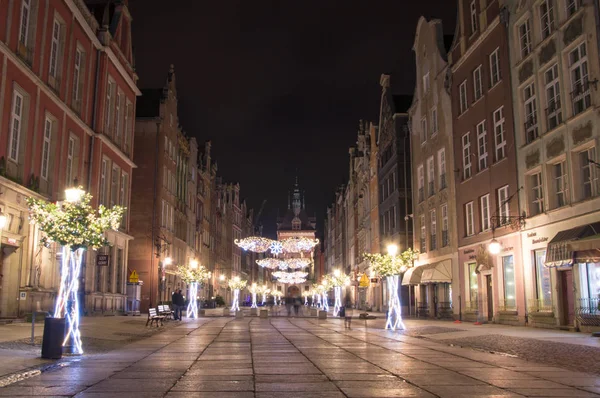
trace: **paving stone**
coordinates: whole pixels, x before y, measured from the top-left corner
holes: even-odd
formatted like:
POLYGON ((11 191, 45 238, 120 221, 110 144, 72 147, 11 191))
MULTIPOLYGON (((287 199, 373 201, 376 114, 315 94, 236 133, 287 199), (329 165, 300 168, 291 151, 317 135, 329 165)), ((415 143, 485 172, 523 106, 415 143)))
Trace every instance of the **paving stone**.
POLYGON ((521 394, 525 396, 532 397, 594 397, 598 398, 598 395, 591 392, 576 389, 572 388, 544 389, 545 388, 535 389, 525 388, 519 389, 511 388, 510 390, 516 393, 521 394))
POLYGON ((254 380, 240 380, 214 381, 198 380, 191 377, 187 377, 178 381, 170 391, 206 391, 210 392, 225 391, 254 391, 254 380))

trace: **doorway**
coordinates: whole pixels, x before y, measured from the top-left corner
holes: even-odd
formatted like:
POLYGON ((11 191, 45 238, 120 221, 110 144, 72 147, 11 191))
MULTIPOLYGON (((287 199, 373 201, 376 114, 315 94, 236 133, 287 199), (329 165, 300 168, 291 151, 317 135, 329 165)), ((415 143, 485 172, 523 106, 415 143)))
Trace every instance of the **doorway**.
POLYGON ((560 303, 562 311, 561 320, 561 325, 568 326, 573 326, 575 318, 574 307, 573 275, 572 269, 567 269, 569 270, 559 271, 558 273, 560 281, 561 291, 560 303))
POLYGON ((492 275, 485 275, 486 283, 487 308, 487 319, 489 322, 493 321, 494 310, 493 305, 493 292, 492 279, 492 275))

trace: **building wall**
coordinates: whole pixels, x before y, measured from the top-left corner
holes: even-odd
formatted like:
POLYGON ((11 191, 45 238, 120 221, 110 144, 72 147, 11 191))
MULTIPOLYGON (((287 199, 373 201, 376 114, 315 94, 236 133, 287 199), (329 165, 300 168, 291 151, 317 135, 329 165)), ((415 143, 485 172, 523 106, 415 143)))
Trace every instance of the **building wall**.
POLYGON ((497 0, 478 3, 472 23, 469 2, 463 0, 460 5, 461 12, 459 25, 460 29, 451 52, 454 134, 453 145, 458 180, 456 195, 458 227, 459 269, 462 306, 469 311, 468 316, 501 323, 524 324, 526 307, 523 284, 520 239, 514 239, 514 233, 520 229, 516 154, 511 92, 511 82, 507 25, 497 0), (492 277, 493 292, 482 280, 477 283, 479 288, 469 289, 471 281, 469 267, 474 261, 478 264, 477 275, 482 270, 492 277), (494 238, 504 245, 500 254, 494 255, 487 253, 489 242, 494 238), (503 261, 512 276, 502 275, 503 261), (461 89, 466 89, 466 102, 461 95, 461 89), (506 234, 511 237, 504 242, 506 234), (493 293, 493 300, 487 297, 493 293), (476 89, 480 83, 481 91, 476 89))
MULTIPOLYGON (((115 183, 107 187, 105 203, 128 206, 132 171, 135 166, 132 160, 132 119, 139 90, 136 86, 137 77, 132 66, 130 33, 131 19, 125 3, 115 5, 115 13, 107 13, 111 28, 101 28, 84 2, 77 0, 30 2, 28 29, 22 29, 23 1, 9 1, 0 3, 1 32, 0 54, 2 77, 0 81, 0 131, 8 132, 0 135, 0 160, 4 186, 12 193, 0 201, 3 211, 26 221, 23 196, 36 196, 36 192, 50 201, 62 200, 65 187, 72 186, 76 180, 94 196, 94 205, 99 203, 99 163, 102 158, 114 166, 115 183), (114 101, 105 101, 103 96, 109 80, 114 83, 114 101), (54 44, 51 33, 56 21, 58 37, 54 44), (12 115, 17 103, 22 103, 18 117, 12 115), (110 124, 104 123, 106 110, 111 111, 110 124), (20 119, 20 128, 15 128, 15 119, 20 119), (117 93, 120 105, 117 113, 117 93), (20 30, 28 34, 20 36, 20 30)), ((3 283, 26 293, 24 300, 17 300, 18 294, 4 294, 0 307, 0 317, 15 317, 34 309, 51 310, 58 280, 50 276, 56 273, 56 248, 38 250, 38 236, 32 236, 33 229, 13 224, 16 243, 5 242, 19 247, 14 250, 2 249, 3 283)), ((112 245, 110 265, 105 268, 97 268, 95 252, 87 252, 82 278, 83 312, 113 312, 123 310, 128 244, 131 237, 127 234, 129 215, 127 211, 120 232, 106 234, 112 245)))

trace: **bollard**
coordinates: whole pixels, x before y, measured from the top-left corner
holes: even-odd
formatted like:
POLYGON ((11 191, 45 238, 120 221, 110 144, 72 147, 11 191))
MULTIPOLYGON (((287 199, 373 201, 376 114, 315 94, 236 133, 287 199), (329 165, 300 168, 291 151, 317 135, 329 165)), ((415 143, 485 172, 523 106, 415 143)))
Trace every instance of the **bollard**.
POLYGON ((258 308, 251 308, 250 311, 250 315, 252 316, 256 316, 258 311, 258 308))
POLYGON ((266 309, 261 309, 260 312, 260 318, 263 319, 267 319, 268 317, 268 310, 266 309))
POLYGON ((319 311, 318 314, 318 319, 326 319, 327 317, 327 311, 319 311))

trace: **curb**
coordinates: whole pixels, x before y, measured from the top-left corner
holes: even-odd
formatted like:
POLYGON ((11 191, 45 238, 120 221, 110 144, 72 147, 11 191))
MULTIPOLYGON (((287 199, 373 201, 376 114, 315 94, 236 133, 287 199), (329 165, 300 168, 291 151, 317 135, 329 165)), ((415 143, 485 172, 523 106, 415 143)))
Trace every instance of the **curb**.
POLYGON ((43 373, 61 368, 67 366, 72 362, 79 361, 79 359, 62 359, 52 363, 42 364, 30 367, 17 372, 7 374, 0 377, 0 388, 13 384, 17 382, 25 380, 32 377, 37 376, 43 373))

